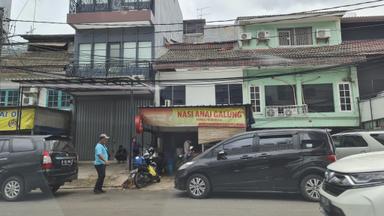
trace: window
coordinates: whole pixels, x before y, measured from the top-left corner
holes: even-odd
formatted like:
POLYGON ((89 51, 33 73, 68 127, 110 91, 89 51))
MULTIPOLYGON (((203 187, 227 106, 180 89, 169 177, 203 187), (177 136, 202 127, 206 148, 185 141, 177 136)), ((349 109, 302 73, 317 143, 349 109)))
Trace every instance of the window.
POLYGON ((217 85, 215 86, 216 98, 216 104, 219 105, 228 105, 241 104, 243 103, 242 84, 232 84, 228 85, 217 85))
POLYGON ((17 106, 19 103, 19 96, 20 98, 19 91, 17 90, 0 90, 0 107, 15 106, 17 106))
POLYGON ((9 140, 0 140, 0 155, 1 153, 5 153, 9 152, 9 140))
POLYGON ((296 92, 296 88, 293 84, 293 86, 287 85, 281 85, 277 86, 266 86, 265 89, 266 106, 278 106, 291 105, 295 105, 296 103, 295 98, 296 92))
POLYGON ((55 90, 48 90, 48 107, 53 108, 58 108, 59 106, 59 91, 55 90))
POLYGON ((205 22, 204 20, 192 20, 190 21, 184 21, 183 30, 184 28, 184 34, 204 34, 204 30, 205 22))
POLYGON ((301 148, 304 149, 313 149, 321 147, 327 144, 329 139, 326 133, 314 132, 301 132, 300 135, 301 148))
POLYGON ((124 60, 126 63, 127 64, 136 64, 137 55, 136 50, 137 52, 137 43, 135 42, 127 42, 125 43, 124 44, 124 60))
POLYGON ((379 142, 384 145, 384 134, 371 134, 371 138, 372 137, 379 142))
POLYGON ((313 44, 312 33, 312 28, 310 27, 305 27, 303 28, 294 28, 282 29, 278 29, 279 41, 279 45, 282 46, 296 46, 311 45, 313 44))
POLYGON ((335 147, 340 147, 341 146, 342 136, 332 136, 333 144, 334 142, 335 147))
POLYGON ((79 64, 82 65, 90 65, 91 63, 92 49, 92 45, 90 44, 80 44, 79 47, 79 64))
POLYGON ((250 89, 250 99, 252 107, 252 111, 255 113, 260 113, 261 111, 261 96, 260 87, 258 86, 251 86, 250 89))
POLYGON ((335 112, 334 103, 333 89, 333 85, 331 84, 313 84, 309 85, 303 85, 304 103, 308 105, 308 112, 335 112))
POLYGON ((341 112, 342 111, 352 111, 352 103, 351 92, 351 88, 349 83, 341 83, 343 84, 339 84, 340 103, 341 112))
POLYGON ((95 43, 94 46, 94 67, 96 68, 100 67, 104 67, 106 62, 107 52, 107 47, 106 43, 95 43))
POLYGON ((56 108, 61 109, 70 108, 72 99, 71 95, 65 92, 56 90, 48 90, 48 94, 47 105, 49 108, 56 108))
POLYGON ((120 65, 121 60, 120 49, 120 44, 118 43, 110 43, 108 49, 108 57, 109 67, 119 67, 120 65))
POLYGON ((141 67, 148 67, 148 63, 147 62, 151 61, 152 57, 152 42, 139 42, 138 45, 138 57, 139 61, 141 61, 139 65, 141 67))
POLYGON ((293 135, 277 135, 275 136, 261 136, 259 140, 259 144, 258 149, 259 152, 265 152, 278 151, 283 150, 294 149, 293 135))
POLYGON ((251 153, 252 152, 253 142, 253 138, 251 137, 247 138, 245 138, 232 141, 226 144, 224 144, 224 151, 229 155, 235 155, 251 153))
POLYGON ((160 91, 160 102, 162 106, 166 105, 165 101, 168 100, 172 101, 171 102, 171 105, 185 105, 186 103, 186 99, 185 101, 186 95, 185 86, 168 86, 170 87, 166 87, 160 91))
POLYGON ((367 147, 368 145, 365 141, 361 136, 351 135, 346 135, 348 136, 343 136, 341 144, 337 147, 342 148, 348 148, 363 147, 367 147))
POLYGON ((30 139, 13 139, 12 147, 12 151, 15 152, 22 152, 33 151, 34 149, 34 145, 30 139))

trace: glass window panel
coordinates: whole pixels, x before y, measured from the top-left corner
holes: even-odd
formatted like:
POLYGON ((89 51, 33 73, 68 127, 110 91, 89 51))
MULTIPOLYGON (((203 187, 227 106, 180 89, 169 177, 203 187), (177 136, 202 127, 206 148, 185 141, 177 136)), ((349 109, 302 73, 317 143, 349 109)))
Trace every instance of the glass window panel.
POLYGON ((119 66, 121 61, 120 50, 120 44, 116 43, 114 44, 109 44, 109 58, 110 66, 114 67, 119 66))
POLYGON ((215 87, 216 103, 217 105, 228 104, 229 104, 229 92, 228 85, 216 85, 215 87))
POLYGON ((172 101, 172 87, 170 86, 168 87, 164 87, 166 88, 161 89, 160 94, 160 101, 162 106, 166 105, 165 104, 165 101, 168 100, 172 101))
POLYGON ((313 44, 312 33, 312 28, 310 27, 307 27, 303 28, 295 28, 295 45, 311 45, 313 44))
POLYGON ((92 49, 92 45, 90 44, 80 44, 79 47, 79 64, 82 65, 91 64, 92 49))
POLYGON ((308 112, 333 112, 335 111, 333 91, 333 85, 331 84, 313 84, 309 85, 303 85, 304 103, 308 105, 308 112))
POLYGON ((128 42, 124 43, 124 61, 127 63, 136 63, 137 57, 137 43, 135 42, 128 42))
POLYGON ((186 101, 186 95, 185 86, 176 86, 174 87, 173 88, 173 100, 172 104, 175 105, 185 105, 186 101))
POLYGON ((295 105, 294 95, 296 91, 296 87, 294 85, 293 87, 288 85, 281 85, 279 86, 267 86, 265 87, 265 91, 266 105, 269 106, 280 106, 291 105, 295 105))
POLYGON ((233 141, 227 144, 224 144, 224 151, 229 155, 236 155, 250 153, 252 152, 253 140, 253 138, 248 138, 244 139, 241 139, 233 141))
POLYGON ((243 97, 242 84, 234 84, 229 86, 230 104, 242 104, 243 102, 243 97))

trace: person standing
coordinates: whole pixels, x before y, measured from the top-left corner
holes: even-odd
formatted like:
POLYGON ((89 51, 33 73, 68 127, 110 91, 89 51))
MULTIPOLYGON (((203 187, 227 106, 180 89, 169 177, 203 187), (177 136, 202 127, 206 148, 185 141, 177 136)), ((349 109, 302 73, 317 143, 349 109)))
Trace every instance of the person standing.
POLYGON ((106 168, 109 164, 108 160, 109 158, 108 150, 106 146, 110 137, 109 137, 105 134, 101 134, 99 137, 99 141, 96 145, 95 150, 95 161, 94 163, 98 176, 94 189, 94 193, 97 194, 104 193, 106 192, 102 189, 103 187, 104 181, 106 173, 106 168))

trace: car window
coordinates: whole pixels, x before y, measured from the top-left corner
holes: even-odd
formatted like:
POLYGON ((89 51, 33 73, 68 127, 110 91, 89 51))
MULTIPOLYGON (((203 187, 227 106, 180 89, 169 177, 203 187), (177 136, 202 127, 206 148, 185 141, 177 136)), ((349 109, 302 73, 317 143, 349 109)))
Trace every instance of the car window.
POLYGON ((332 136, 333 144, 334 142, 335 147, 340 147, 341 146, 341 142, 342 136, 332 136))
POLYGON ((371 138, 372 137, 379 142, 384 145, 384 134, 371 134, 371 138))
POLYGON ((315 149, 320 148, 326 145, 329 141, 328 142, 328 137, 326 133, 314 132, 303 132, 301 133, 300 134, 300 138, 301 148, 304 149, 315 149))
POLYGON ((0 153, 4 153, 9 152, 9 140, 0 140, 0 153))
POLYGON ((259 139, 258 151, 261 152, 265 152, 278 151, 282 150, 295 149, 294 145, 293 136, 291 135, 280 135, 276 136, 261 136, 259 139))
POLYGON ((75 150, 73 146, 69 140, 49 140, 45 141, 46 150, 57 152, 75 152, 75 150))
POLYGON ((367 147, 368 145, 365 141, 361 136, 353 135, 346 135, 348 136, 343 136, 342 143, 338 146, 341 148, 346 148, 363 147, 367 147))
POLYGON ((244 154, 252 152, 253 140, 252 136, 248 138, 244 138, 235 140, 228 143, 224 144, 223 148, 226 152, 229 155, 233 155, 244 154))
POLYGON ((17 139, 13 139, 12 146, 12 152, 24 152, 33 151, 34 149, 34 145, 32 141, 30 139, 16 138, 17 139))

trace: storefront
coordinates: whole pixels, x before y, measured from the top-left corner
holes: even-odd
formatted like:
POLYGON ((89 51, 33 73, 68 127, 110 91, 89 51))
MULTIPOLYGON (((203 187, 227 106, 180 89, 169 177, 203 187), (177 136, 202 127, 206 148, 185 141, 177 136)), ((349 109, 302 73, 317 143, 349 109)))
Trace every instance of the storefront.
POLYGON ((71 112, 51 109, 39 107, 9 107, 5 108, 0 108, 0 134, 4 135, 19 134, 39 134, 68 135, 70 126, 71 112))
POLYGON ((144 131, 151 133, 153 138, 153 144, 164 157, 165 165, 168 169, 170 175, 175 168, 179 155, 184 155, 191 145, 193 149, 197 154, 204 151, 213 145, 236 134, 245 132, 253 122, 253 118, 249 111, 249 106, 245 105, 240 106, 204 106, 182 107, 143 107, 139 109, 140 116, 137 119, 136 123, 137 132, 140 133, 144 131))

